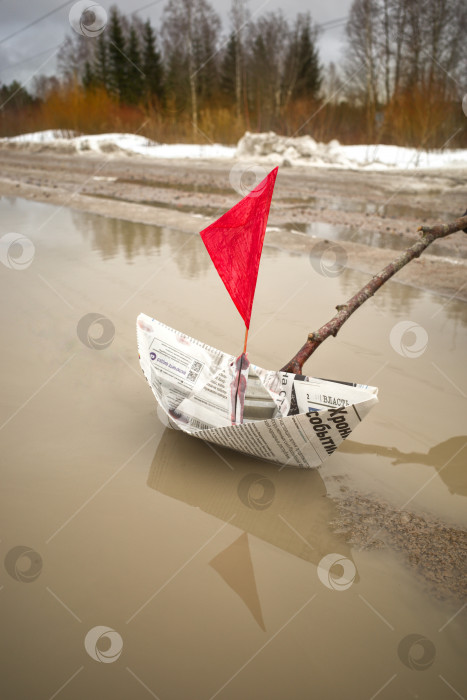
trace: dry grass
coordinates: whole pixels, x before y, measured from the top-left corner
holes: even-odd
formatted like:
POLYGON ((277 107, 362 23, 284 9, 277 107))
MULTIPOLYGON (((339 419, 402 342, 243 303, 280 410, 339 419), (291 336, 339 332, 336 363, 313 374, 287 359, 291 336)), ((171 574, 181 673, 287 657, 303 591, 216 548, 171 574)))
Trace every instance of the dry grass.
MULTIPOLYGON (((104 89, 88 91, 76 84, 63 87, 53 92, 42 102, 19 109, 5 109, 0 112, 0 136, 8 136, 47 129, 61 129, 85 134, 112 132, 138 133, 155 141, 164 143, 185 142, 235 144, 247 129, 254 130, 257 116, 252 112, 246 118, 236 118, 233 105, 217 104, 203 108, 200 112, 196 132, 193 127, 189 106, 181 107, 168 103, 163 106, 153 104, 134 106, 121 104, 104 89)), ((395 96, 387 107, 378 110, 378 121, 375 126, 376 142, 426 148, 456 148, 467 147, 467 122, 460 105, 443 97, 442 91, 431 87, 429 91, 415 90, 395 96)), ((367 143, 367 125, 364 107, 346 102, 335 104, 314 100, 298 100, 291 104, 277 117, 270 116, 265 127, 262 120, 262 127, 287 135, 310 135, 318 141, 327 142, 335 138, 344 144, 367 143)))

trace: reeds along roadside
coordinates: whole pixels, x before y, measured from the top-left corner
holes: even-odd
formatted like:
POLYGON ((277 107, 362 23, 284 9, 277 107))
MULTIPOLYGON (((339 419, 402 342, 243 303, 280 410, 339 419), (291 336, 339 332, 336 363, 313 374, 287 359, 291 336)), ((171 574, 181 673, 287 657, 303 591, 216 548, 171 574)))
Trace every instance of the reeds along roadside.
MULTIPOLYGON (((286 135, 310 135, 318 141, 327 142, 335 138, 344 144, 368 143, 367 114, 364 107, 349 101, 328 104, 323 100, 301 98, 290 103, 274 116, 258 104, 246 114, 237 115, 224 96, 214 97, 200 109, 196 138, 194 134, 189 104, 176 104, 167 98, 163 104, 153 100, 134 105, 124 104, 103 88, 85 89, 77 83, 52 90, 44 99, 21 104, 14 99, 10 100, 0 112, 0 137, 48 129, 63 129, 85 134, 90 133, 120 132, 137 133, 159 142, 194 142, 205 143, 211 141, 234 145, 246 131, 273 131, 286 135)), ((376 142, 433 149, 447 145, 451 148, 467 148, 467 120, 457 101, 448 100, 432 88, 428 96, 421 89, 395 95, 387 106, 382 106, 375 111, 371 141, 376 142)))

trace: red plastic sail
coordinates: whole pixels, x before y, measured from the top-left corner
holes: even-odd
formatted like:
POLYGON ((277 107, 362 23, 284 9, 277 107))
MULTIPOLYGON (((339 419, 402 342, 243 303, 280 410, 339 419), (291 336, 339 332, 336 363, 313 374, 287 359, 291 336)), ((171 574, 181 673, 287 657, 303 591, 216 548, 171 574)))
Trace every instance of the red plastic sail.
POLYGON ((277 167, 245 197, 216 221, 205 229, 200 234, 215 267, 248 329, 250 324, 251 314, 268 215, 278 169, 277 167))

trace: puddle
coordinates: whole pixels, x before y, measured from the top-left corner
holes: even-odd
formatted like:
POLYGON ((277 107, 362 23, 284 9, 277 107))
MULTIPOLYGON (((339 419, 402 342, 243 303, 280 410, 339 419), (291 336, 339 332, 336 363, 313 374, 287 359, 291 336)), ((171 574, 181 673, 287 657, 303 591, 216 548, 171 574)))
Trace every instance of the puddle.
MULTIPOLYGON (((397 231, 367 231, 347 226, 331 224, 324 222, 312 222, 308 223, 290 222, 283 227, 288 231, 295 231, 320 238, 338 241, 351 241, 368 246, 399 251, 405 250, 414 243, 414 238, 397 231)), ((452 248, 440 242, 433 243, 430 247, 429 254, 441 257, 452 256, 452 248)), ((460 249, 456 251, 456 256, 463 259, 467 257, 467 251, 460 249)), ((390 221, 387 221, 387 228, 391 229, 390 221)))
MULTIPOLYGON (((420 205, 405 204, 395 201, 390 202, 381 205, 367 200, 359 200, 354 198, 334 197, 319 198, 315 197, 310 200, 311 205, 315 208, 320 209, 329 209, 337 211, 358 213, 382 216, 383 218, 392 219, 400 218, 405 219, 412 219, 415 221, 422 221, 426 218, 427 210, 420 205)), ((435 215, 441 220, 451 220, 454 212, 438 211, 430 209, 430 217, 435 215)))
MULTIPOLYGON (((244 328, 198 237, 162 228, 119 221, 19 199, 0 199, 1 235, 13 231, 34 242, 34 258, 21 269, 14 269, 17 249, 0 266, 3 342, 1 347, 2 537, 3 674, 0 683, 5 697, 102 697, 219 698, 347 697, 356 698, 417 696, 429 700, 463 693, 466 641, 463 591, 466 513, 465 360, 467 304, 390 282, 360 309, 335 338, 327 340, 305 367, 307 374, 379 386, 380 403, 320 471, 277 470, 276 466, 204 444, 167 428, 159 418, 153 396, 140 371, 135 340, 135 318, 140 311, 232 354, 241 351, 244 328), (87 335, 76 327, 89 313, 106 319, 105 339, 89 320, 87 335)), ((280 368, 301 345, 307 334, 331 318, 335 308, 368 281, 365 275, 349 269, 334 277, 321 276, 306 257, 266 247, 261 264, 249 339, 249 358, 262 367, 280 368)))
POLYGON ((331 240, 353 241, 362 244, 375 247, 397 250, 404 250, 408 247, 413 244, 413 238, 395 233, 364 231, 341 225, 336 225, 323 222, 313 222, 305 224, 292 223, 285 226, 289 230, 295 230, 308 235, 331 240))
MULTIPOLYGON (((171 210, 175 209, 182 212, 194 214, 201 216, 212 216, 214 212, 218 212, 218 208, 207 206, 198 206, 190 204, 177 204, 160 201, 154 200, 138 199, 138 204, 158 208, 170 209, 171 210)), ((111 200, 125 202, 134 203, 134 199, 90 192, 86 192, 86 196, 90 196, 98 199, 111 200)))

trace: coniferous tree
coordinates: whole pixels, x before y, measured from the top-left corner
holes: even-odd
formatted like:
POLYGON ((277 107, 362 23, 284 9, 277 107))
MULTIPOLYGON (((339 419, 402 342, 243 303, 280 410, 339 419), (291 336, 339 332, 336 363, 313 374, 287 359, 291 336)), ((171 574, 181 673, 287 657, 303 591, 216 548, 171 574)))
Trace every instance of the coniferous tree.
POLYGON ((154 98, 159 101, 162 101, 164 93, 163 76, 163 67, 160 53, 157 49, 156 44, 156 37, 153 29, 148 19, 143 27, 142 38, 143 47, 142 50, 142 66, 144 74, 144 87, 146 95, 149 99, 154 98))
POLYGON ((293 97, 316 97, 321 84, 320 66, 319 64, 318 53, 312 31, 310 17, 307 13, 303 19, 299 16, 298 21, 301 25, 297 49, 298 59, 298 66, 297 77, 293 97))
POLYGON ((316 44, 316 31, 313 30, 310 17, 308 13, 304 15, 298 14, 293 30, 290 35, 284 71, 283 94, 284 105, 288 104, 291 100, 316 97, 321 85, 321 72, 316 44))
POLYGON ((92 70, 94 77, 94 81, 95 85, 107 89, 109 86, 109 57, 107 40, 105 34, 101 34, 97 39, 96 44, 96 53, 94 63, 92 70))
POLYGON ((191 101, 191 94, 187 62, 186 58, 181 50, 175 48, 166 58, 165 68, 164 91, 164 102, 169 113, 178 114, 191 111, 192 117, 194 113, 191 101))
POLYGON ((234 102, 236 99, 236 74, 237 52, 238 48, 236 35, 233 31, 229 37, 222 60, 220 70, 220 91, 229 98, 229 102, 234 102))
POLYGON ((123 97, 124 101, 130 104, 136 104, 142 99, 144 90, 144 73, 141 67, 141 56, 139 46, 138 37, 134 26, 131 26, 129 34, 127 60, 125 80, 125 87, 123 97))
POLYGON ((123 101, 126 95, 128 86, 127 77, 129 64, 126 55, 126 44, 118 9, 113 7, 110 12, 109 22, 107 27, 108 35, 109 75, 109 90, 116 95, 119 99, 123 101))
POLYGON ((85 89, 88 90, 92 89, 96 83, 96 78, 89 61, 86 61, 84 67, 82 82, 85 89))
POLYGON ((5 109, 12 110, 18 110, 31 105, 35 100, 21 84, 16 79, 8 85, 5 84, 0 86, 0 102, 5 109))

